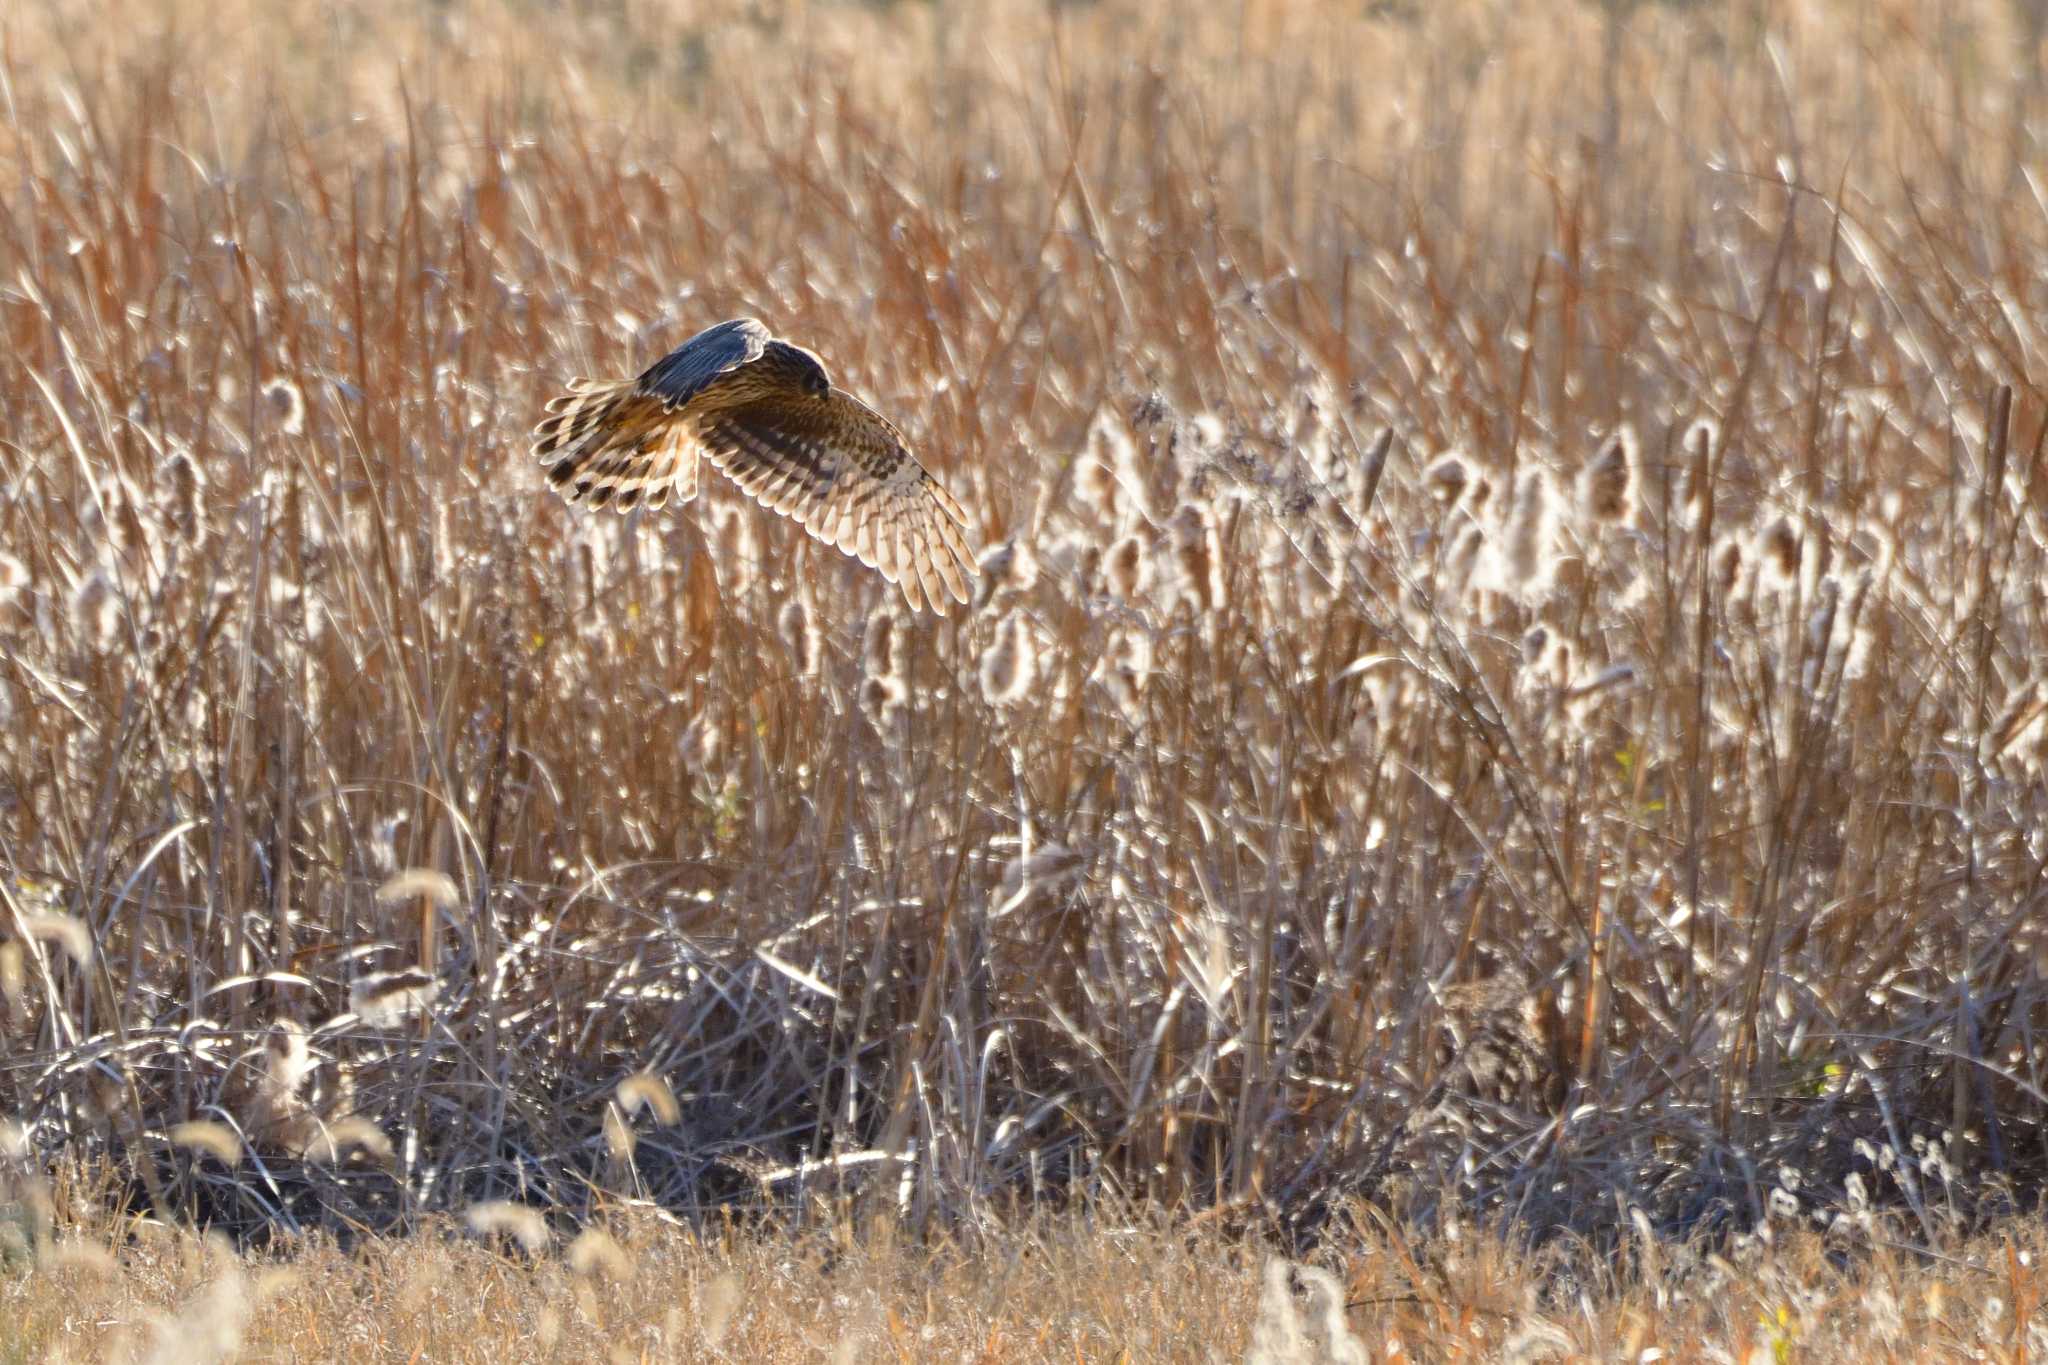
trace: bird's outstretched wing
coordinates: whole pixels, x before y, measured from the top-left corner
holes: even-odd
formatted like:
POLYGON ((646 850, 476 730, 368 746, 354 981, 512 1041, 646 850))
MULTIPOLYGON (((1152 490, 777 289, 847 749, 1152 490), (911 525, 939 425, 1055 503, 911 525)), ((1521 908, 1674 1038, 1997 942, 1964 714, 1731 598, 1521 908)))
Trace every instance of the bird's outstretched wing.
POLYGON ((536 428, 535 451, 551 483, 567 500, 623 510, 694 497, 701 453, 751 496, 897 583, 914 610, 927 602, 942 615, 948 599, 965 604, 975 568, 965 515, 956 500, 917 462, 895 427, 866 404, 831 385, 822 364, 808 350, 774 339, 759 321, 738 318, 702 332, 632 380, 609 383, 578 381, 548 405, 549 416, 536 428))
POLYGON ((752 497, 897 583, 914 610, 927 602, 942 615, 948 600, 968 602, 967 582, 977 572, 964 513, 957 501, 916 461, 894 425, 844 390, 786 384, 732 403, 723 394, 698 417, 695 431, 708 458, 752 497))
POLYGON ((680 502, 688 502, 696 493, 698 456, 684 409, 709 389, 732 381, 767 352, 773 340, 765 326, 753 319, 735 319, 702 331, 631 381, 572 380, 568 393, 547 403, 549 415, 535 429, 534 454, 546 465, 549 482, 569 501, 626 511, 638 505, 662 507, 673 491, 680 502))

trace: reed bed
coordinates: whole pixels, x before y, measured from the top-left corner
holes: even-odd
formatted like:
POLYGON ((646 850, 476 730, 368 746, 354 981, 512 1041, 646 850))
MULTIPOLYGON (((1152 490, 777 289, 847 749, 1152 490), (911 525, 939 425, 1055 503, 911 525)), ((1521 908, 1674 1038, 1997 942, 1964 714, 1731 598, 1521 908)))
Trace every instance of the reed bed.
POLYGON ((2048 310, 2039 5, 1775 5, 1033 5, 329 4, 113 6, 49 0, 0 21, 0 1112, 24 1246, 49 1245, 53 1170, 111 1171, 124 1208, 254 1241, 421 1228, 448 1214, 530 1246, 605 1208, 962 1238, 1056 1211, 1143 1210, 1312 1248, 1350 1227, 1482 1227, 1525 1247, 1956 1248, 2035 1202, 2042 1173, 2048 590, 2042 323, 2048 310), (897 419, 969 512, 986 557, 971 610, 910 617, 877 580, 720 487, 679 513, 582 516, 549 497, 526 448, 542 402, 572 375, 629 374, 704 325, 750 312, 897 419))

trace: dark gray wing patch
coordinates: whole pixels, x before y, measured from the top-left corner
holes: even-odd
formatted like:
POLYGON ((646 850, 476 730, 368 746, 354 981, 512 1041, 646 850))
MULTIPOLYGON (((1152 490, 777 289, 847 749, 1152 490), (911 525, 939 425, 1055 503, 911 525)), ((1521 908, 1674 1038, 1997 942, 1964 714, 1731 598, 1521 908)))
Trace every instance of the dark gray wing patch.
POLYGON ((761 358, 770 345, 771 335, 764 325, 751 317, 726 321, 697 334, 643 372, 636 384, 640 393, 659 399, 670 412, 681 408, 713 382, 761 358))

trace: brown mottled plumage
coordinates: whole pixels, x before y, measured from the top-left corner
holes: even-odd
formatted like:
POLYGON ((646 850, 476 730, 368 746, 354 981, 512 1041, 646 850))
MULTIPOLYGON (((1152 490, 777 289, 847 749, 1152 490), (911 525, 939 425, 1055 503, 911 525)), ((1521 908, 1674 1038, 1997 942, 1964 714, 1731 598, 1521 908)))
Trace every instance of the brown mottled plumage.
POLYGON ((773 337, 756 319, 735 319, 705 330, 631 380, 611 382, 574 381, 536 429, 534 450, 552 486, 570 501, 622 510, 691 500, 698 492, 698 458, 705 456, 753 498, 897 583, 913 610, 926 604, 944 615, 947 598, 965 604, 976 560, 960 504, 914 459, 897 428, 861 400, 833 386, 815 354, 773 337))

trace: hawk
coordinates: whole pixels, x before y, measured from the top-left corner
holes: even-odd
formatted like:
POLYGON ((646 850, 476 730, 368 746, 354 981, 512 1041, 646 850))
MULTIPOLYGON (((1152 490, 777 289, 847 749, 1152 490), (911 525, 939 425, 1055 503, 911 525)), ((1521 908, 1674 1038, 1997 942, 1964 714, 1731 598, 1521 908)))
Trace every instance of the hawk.
POLYGON ((898 584, 911 608, 947 612, 947 599, 966 604, 976 563, 962 507, 911 454, 898 428, 864 402, 832 384, 817 355, 776 337, 758 320, 743 318, 717 324, 690 339, 632 380, 571 382, 568 393, 549 401, 533 447, 551 485, 570 502, 625 510, 691 501, 698 493, 701 455, 751 497, 898 584))

